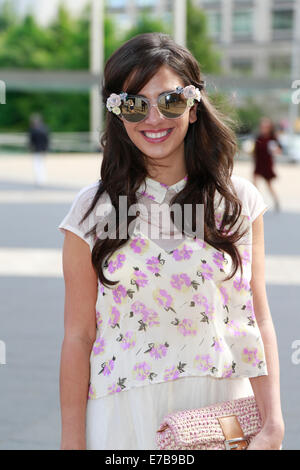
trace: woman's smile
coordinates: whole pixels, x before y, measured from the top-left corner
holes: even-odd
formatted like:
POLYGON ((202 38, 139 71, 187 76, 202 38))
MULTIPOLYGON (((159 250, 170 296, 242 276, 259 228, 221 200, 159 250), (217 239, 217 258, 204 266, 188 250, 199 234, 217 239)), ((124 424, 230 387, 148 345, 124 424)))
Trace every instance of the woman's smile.
POLYGON ((152 143, 160 143, 166 141, 172 133, 174 129, 173 127, 173 129, 169 129, 157 131, 141 131, 141 133, 146 141, 152 143))

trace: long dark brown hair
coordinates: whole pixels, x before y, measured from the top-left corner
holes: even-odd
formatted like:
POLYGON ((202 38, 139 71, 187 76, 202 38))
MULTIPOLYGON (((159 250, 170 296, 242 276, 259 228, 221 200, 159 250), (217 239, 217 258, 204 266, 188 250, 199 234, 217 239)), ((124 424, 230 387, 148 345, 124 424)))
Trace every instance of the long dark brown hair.
MULTIPOLYGON (((187 181, 184 189, 175 195, 171 202, 179 204, 184 214, 184 204, 192 204, 194 213, 196 204, 204 204, 204 240, 213 247, 229 254, 232 259, 232 271, 228 279, 232 278, 239 267, 243 270, 241 256, 235 244, 246 232, 240 233, 241 223, 234 232, 230 230, 238 221, 241 214, 242 206, 231 181, 233 162, 237 149, 236 137, 232 126, 233 122, 210 102, 206 92, 202 89, 202 100, 197 105, 197 121, 189 126, 185 141, 184 155, 187 174, 187 181), (216 189, 225 199, 222 226, 216 227, 214 200, 216 189)), ((85 220, 93 210, 102 194, 107 192, 115 209, 117 221, 116 230, 116 238, 97 238, 96 233, 97 224, 87 232, 86 236, 93 235, 95 242, 92 252, 92 263, 102 284, 113 285, 118 283, 105 278, 103 268, 110 256, 129 240, 117 236, 122 226, 118 214, 119 196, 127 196, 127 207, 137 203, 136 192, 148 174, 145 159, 142 153, 131 141, 121 120, 114 113, 107 113, 105 131, 101 139, 103 150, 103 158, 98 189, 88 210, 80 222, 85 220)), ((137 94, 157 72, 164 65, 169 66, 182 79, 184 86, 193 85, 198 88, 202 79, 199 64, 188 49, 179 45, 168 35, 161 33, 148 33, 136 36, 125 43, 110 57, 105 66, 102 88, 102 98, 104 106, 111 93, 119 94, 123 91, 132 94, 137 94), (127 87, 122 89, 126 81, 127 87)), ((127 226, 136 219, 136 215, 127 217, 127 226)), ((174 223, 173 212, 171 218, 174 223)))

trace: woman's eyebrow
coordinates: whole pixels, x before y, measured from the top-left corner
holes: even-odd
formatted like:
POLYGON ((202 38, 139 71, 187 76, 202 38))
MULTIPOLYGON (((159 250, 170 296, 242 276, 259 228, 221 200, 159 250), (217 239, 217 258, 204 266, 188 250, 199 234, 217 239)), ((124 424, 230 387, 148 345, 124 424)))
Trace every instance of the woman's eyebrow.
MULTIPOLYGON (((157 95, 159 96, 165 93, 170 93, 176 91, 175 89, 170 89, 172 90, 167 90, 160 93, 157 95)), ((147 96, 140 94, 135 95, 138 96, 139 96, 149 99, 147 96)))

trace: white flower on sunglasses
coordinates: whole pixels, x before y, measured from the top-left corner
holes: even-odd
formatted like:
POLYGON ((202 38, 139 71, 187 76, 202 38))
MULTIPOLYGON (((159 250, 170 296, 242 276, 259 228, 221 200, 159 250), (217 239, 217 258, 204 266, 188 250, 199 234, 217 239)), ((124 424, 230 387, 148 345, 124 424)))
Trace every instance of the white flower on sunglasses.
POLYGON ((119 109, 119 107, 121 104, 121 96, 114 93, 112 93, 108 99, 106 104, 107 108, 109 111, 113 111, 116 115, 116 108, 119 109))
POLYGON ((199 89, 192 85, 185 87, 183 91, 183 94, 188 101, 187 102, 188 106, 190 106, 190 107, 194 105, 194 100, 197 100, 199 103, 201 99, 201 93, 199 89))

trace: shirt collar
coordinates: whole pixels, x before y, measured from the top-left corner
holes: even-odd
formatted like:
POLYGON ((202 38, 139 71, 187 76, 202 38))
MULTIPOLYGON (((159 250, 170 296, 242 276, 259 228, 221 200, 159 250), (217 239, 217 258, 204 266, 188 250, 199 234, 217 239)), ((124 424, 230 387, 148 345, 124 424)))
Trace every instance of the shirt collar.
POLYGON ((140 186, 137 191, 137 192, 150 199, 161 204, 164 199, 168 191, 172 190, 178 193, 185 187, 187 179, 187 175, 182 179, 174 184, 169 186, 163 183, 161 183, 147 176, 144 181, 140 186))

